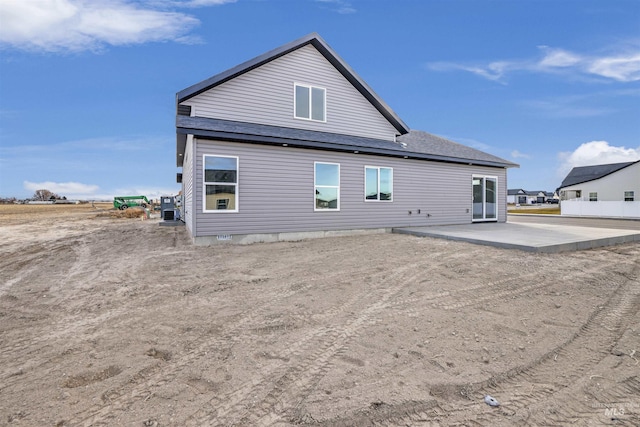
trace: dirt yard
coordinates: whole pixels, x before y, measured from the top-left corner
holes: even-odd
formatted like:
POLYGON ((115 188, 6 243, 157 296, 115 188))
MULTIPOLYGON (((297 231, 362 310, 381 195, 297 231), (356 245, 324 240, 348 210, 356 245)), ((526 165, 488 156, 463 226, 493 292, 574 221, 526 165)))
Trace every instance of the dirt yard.
POLYGON ((18 207, 0 207, 0 425, 5 426, 401 426, 640 425, 640 243, 562 254, 534 254, 451 241, 389 234, 242 246, 192 247, 183 227, 160 227, 157 220, 115 218, 86 205, 78 207, 39 206, 18 212, 18 207), (485 394, 501 402, 497 408, 483 402, 485 394))

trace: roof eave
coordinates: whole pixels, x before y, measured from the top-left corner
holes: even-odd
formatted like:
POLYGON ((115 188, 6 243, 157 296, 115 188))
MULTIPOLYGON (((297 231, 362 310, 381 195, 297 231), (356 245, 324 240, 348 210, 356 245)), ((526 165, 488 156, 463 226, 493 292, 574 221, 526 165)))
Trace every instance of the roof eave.
POLYGON ((519 167, 519 165, 511 163, 496 162, 485 160, 468 159, 415 152, 399 150, 393 150, 381 148, 365 147, 353 145, 294 139, 272 136, 240 134, 223 131, 196 129, 192 128, 178 127, 176 130, 178 138, 182 135, 192 134, 196 137, 206 139, 267 145, 275 145, 299 148, 367 154, 410 159, 427 160, 440 162, 492 167, 503 168, 519 167))

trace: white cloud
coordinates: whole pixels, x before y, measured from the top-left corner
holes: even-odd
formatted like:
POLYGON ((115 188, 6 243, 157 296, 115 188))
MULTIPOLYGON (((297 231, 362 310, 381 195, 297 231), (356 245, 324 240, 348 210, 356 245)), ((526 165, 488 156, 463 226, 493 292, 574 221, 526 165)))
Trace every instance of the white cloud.
POLYGON ((627 162, 640 160, 640 145, 636 148, 631 148, 612 146, 606 141, 593 141, 581 144, 578 148, 571 152, 561 152, 558 156, 561 164, 558 170, 558 176, 563 177, 574 167, 627 162))
POLYGON ((538 111, 549 117, 556 118, 578 118, 602 116, 614 113, 614 109, 602 107, 591 107, 580 104, 568 98, 557 98, 550 100, 540 100, 522 101, 521 104, 538 111))
POLYGON ((585 64, 586 68, 590 73, 624 82, 636 81, 640 81, 640 52, 639 54, 623 56, 597 58, 585 64))
POLYGON ((582 60, 579 56, 564 50, 560 49, 553 49, 546 46, 539 46, 539 48, 546 51, 546 55, 537 63, 541 67, 568 67, 573 66, 577 64, 582 60))
POLYGON ((237 0, 188 0, 186 1, 178 1, 172 2, 178 5, 184 7, 199 7, 214 6, 221 5, 229 3, 233 3, 237 0))
POLYGON ((40 182, 23 181, 24 188, 29 191, 36 191, 41 189, 45 189, 62 196, 70 198, 74 197, 79 194, 93 194, 99 190, 99 186, 95 185, 78 183, 79 182, 71 182, 59 183, 50 181, 40 182))
POLYGON ((490 80, 496 81, 500 82, 510 64, 503 62, 494 62, 487 65, 486 67, 460 64, 448 62, 433 62, 426 65, 428 68, 435 71, 443 71, 460 70, 470 72, 490 80))
POLYGON ((187 43, 197 42, 198 38, 187 34, 201 23, 198 19, 185 13, 154 9, 154 7, 201 7, 228 3, 230 0, 193 0, 181 2, 135 2, 128 0, 10 0, 0 2, 0 14, 3 18, 0 28, 0 44, 13 48, 34 51, 61 52, 98 51, 108 45, 115 46, 168 41, 187 43))
POLYGON ((623 51, 616 51, 608 54, 598 55, 587 55, 571 52, 567 50, 545 46, 537 46, 543 53, 542 57, 523 60, 511 60, 493 61, 486 64, 468 64, 448 62, 432 62, 425 65, 428 69, 439 71, 462 70, 472 73, 493 81, 504 83, 507 74, 515 72, 546 73, 563 73, 571 75, 584 75, 622 82, 631 82, 640 81, 640 46, 636 45, 627 48, 623 51))
POLYGON ((340 14, 348 14, 355 13, 356 9, 351 5, 351 3, 345 0, 315 0, 316 2, 334 5, 335 9, 334 10, 340 14))
POLYGON ((517 150, 513 150, 511 153, 511 157, 515 159, 520 158, 528 159, 532 157, 531 156, 527 154, 521 152, 517 150))
POLYGON ((616 109, 609 107, 612 103, 608 100, 612 98, 629 97, 636 97, 640 96, 640 89, 623 89, 621 90, 609 90, 560 96, 555 96, 537 100, 522 100, 518 103, 531 110, 540 113, 547 117, 554 118, 580 118, 602 116, 617 113, 616 109))

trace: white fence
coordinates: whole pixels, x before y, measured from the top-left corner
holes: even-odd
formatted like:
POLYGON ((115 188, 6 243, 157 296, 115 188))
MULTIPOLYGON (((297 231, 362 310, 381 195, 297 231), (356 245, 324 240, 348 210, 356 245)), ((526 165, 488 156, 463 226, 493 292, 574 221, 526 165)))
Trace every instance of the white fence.
POLYGON ((572 200, 564 200, 560 202, 561 204, 561 215, 580 216, 609 217, 636 218, 640 219, 640 201, 594 201, 572 200))

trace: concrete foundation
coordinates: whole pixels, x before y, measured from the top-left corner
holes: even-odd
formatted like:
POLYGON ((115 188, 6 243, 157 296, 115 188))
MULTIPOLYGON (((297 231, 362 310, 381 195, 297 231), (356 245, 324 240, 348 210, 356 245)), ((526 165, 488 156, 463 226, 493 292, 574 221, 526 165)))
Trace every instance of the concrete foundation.
POLYGON ((380 234, 392 232, 390 228, 377 228, 375 229, 362 229, 344 230, 322 231, 299 232, 281 233, 247 234, 221 235, 215 236, 198 236, 193 239, 194 245, 204 246, 224 244, 242 244, 265 243, 283 241, 298 241, 308 239, 359 235, 380 234))

